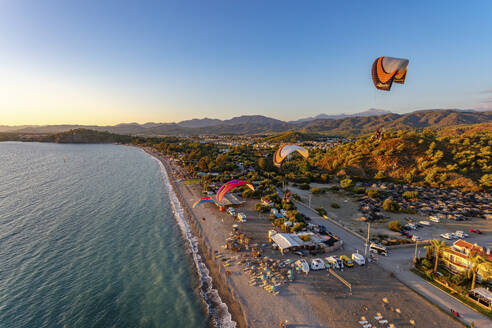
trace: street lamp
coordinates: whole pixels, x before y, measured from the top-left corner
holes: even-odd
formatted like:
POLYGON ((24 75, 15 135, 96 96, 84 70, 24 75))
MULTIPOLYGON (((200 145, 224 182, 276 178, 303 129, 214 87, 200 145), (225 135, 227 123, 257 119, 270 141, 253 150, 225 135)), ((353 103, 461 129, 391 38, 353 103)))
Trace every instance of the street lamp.
POLYGON ((415 243, 415 251, 413 261, 414 264, 416 264, 417 260, 417 254, 418 244, 418 240, 416 240, 415 243))
POLYGON ((367 255, 367 249, 369 244, 370 236, 370 222, 368 222, 368 230, 367 237, 365 245, 364 257, 368 256, 367 255))

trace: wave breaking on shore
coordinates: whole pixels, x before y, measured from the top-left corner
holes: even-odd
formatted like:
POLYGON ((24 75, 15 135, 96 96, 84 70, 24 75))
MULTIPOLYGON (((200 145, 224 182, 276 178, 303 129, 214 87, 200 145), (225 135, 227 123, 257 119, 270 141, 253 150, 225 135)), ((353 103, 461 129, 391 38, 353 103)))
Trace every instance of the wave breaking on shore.
POLYGON ((164 165, 160 160, 149 154, 152 158, 158 162, 164 183, 169 195, 173 213, 178 224, 185 238, 189 243, 190 248, 200 281, 200 294, 206 303, 208 312, 215 327, 222 328, 235 328, 238 324, 232 318, 227 306, 222 300, 217 290, 212 288, 212 278, 209 273, 209 271, 198 252, 198 241, 193 235, 186 219, 183 207, 177 196, 172 184, 169 179, 168 173, 164 165))

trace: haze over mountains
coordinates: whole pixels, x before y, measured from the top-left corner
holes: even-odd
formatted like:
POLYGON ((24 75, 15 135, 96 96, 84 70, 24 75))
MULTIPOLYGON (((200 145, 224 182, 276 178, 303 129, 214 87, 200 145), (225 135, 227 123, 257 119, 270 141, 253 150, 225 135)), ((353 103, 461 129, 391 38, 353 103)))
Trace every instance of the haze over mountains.
POLYGON ((371 108, 369 110, 357 113, 351 114, 344 114, 334 115, 320 114, 316 116, 312 117, 305 118, 294 121, 289 122, 291 123, 299 123, 317 120, 326 119, 334 120, 341 119, 349 117, 360 117, 377 116, 387 114, 393 113, 387 110, 371 108))
POLYGON ((347 115, 320 115, 295 121, 287 122, 259 115, 246 115, 224 120, 206 118, 189 120, 176 123, 147 123, 143 124, 131 123, 120 124, 113 126, 56 125, 40 126, 20 126, 16 127, 0 126, 0 132, 41 134, 56 133, 78 128, 83 128, 120 134, 143 135, 185 135, 208 134, 260 134, 280 132, 295 130, 324 133, 332 135, 356 135, 371 132, 378 128, 417 129, 428 127, 440 127, 463 124, 483 123, 492 121, 492 112, 481 112, 469 110, 426 110, 403 114, 392 113, 384 110, 371 109, 362 113, 347 115))

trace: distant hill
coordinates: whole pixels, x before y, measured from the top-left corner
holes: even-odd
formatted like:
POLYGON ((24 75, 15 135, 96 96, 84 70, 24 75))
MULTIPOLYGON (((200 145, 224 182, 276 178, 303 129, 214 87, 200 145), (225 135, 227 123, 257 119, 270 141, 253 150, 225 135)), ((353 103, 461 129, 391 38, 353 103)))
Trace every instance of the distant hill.
POLYGON ((265 137, 263 140, 264 142, 275 143, 292 143, 306 141, 321 140, 324 136, 320 134, 303 133, 298 131, 289 131, 281 133, 265 137))
POLYGON ((321 133, 326 135, 353 136, 369 133, 381 128, 390 129, 422 129, 427 127, 438 128, 456 125, 484 123, 492 122, 492 112, 482 112, 462 110, 432 110, 418 111, 406 114, 387 113, 383 114, 378 110, 369 110, 366 115, 352 116, 340 119, 317 119, 295 123, 283 121, 259 115, 248 115, 236 117, 228 120, 217 120, 208 118, 185 121, 177 123, 127 123, 110 126, 55 125, 45 126, 0 127, 0 132, 35 134, 51 134, 81 128, 108 132, 117 134, 151 136, 160 135, 187 135, 210 134, 266 134, 290 131, 299 131, 305 133, 321 133), (378 113, 382 115, 371 115, 378 113))
POLYGON ((204 119, 195 119, 182 121, 178 123, 177 124, 182 127, 191 128, 199 128, 211 126, 218 125, 223 121, 218 119, 202 118, 204 119))
POLYGON ((288 122, 291 123, 295 123, 293 124, 307 122, 317 120, 323 120, 327 119, 332 120, 337 120, 346 118, 351 117, 361 117, 376 116, 388 114, 393 113, 391 112, 386 110, 370 108, 369 110, 353 114, 346 114, 334 115, 320 114, 316 116, 312 117, 305 118, 294 121, 288 122))
POLYGON ((132 141, 132 137, 125 135, 119 135, 107 132, 103 132, 90 130, 86 129, 75 129, 63 132, 47 136, 40 137, 39 141, 44 142, 67 143, 128 143, 132 141))
POLYGON ((379 116, 359 117, 352 117, 339 120, 319 120, 298 124, 299 129, 303 131, 310 132, 328 133, 332 135, 359 135, 372 132, 380 128, 391 129, 421 129, 429 127, 436 128, 455 125, 484 123, 492 121, 492 112, 475 112, 448 110, 424 110, 401 115, 393 113, 379 116))

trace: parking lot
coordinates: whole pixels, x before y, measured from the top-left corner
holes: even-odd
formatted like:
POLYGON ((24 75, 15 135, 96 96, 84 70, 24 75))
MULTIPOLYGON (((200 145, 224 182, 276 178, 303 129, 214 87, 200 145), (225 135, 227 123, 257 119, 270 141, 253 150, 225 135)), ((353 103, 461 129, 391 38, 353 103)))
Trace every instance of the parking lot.
MULTIPOLYGON (((482 244, 491 240, 492 228, 492 222, 481 219, 472 219, 465 221, 442 220, 438 223, 430 221, 428 218, 422 218, 431 224, 428 226, 422 225, 418 226, 416 230, 407 230, 407 233, 411 235, 415 235, 419 237, 423 240, 438 239, 442 239, 448 242, 452 242, 458 238, 452 239, 454 238, 448 239, 441 237, 442 234, 450 233, 456 233, 456 231, 462 231, 469 236, 460 239, 464 239, 472 243, 482 244), (479 234, 470 231, 470 229, 478 229, 483 233, 479 234)), ((408 221, 403 219, 399 221, 404 226, 408 221)), ((417 223, 421 220, 414 217, 412 222, 417 223)))

